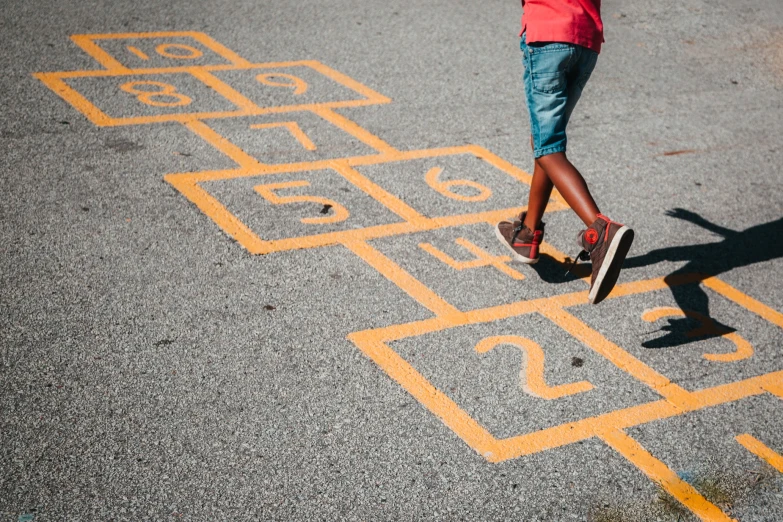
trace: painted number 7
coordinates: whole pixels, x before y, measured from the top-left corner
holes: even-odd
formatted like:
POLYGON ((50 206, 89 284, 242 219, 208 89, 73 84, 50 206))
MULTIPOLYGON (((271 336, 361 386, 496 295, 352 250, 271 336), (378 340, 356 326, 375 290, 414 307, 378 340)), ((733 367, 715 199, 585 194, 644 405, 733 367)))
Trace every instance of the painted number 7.
POLYGON ((322 217, 313 217, 303 218, 299 221, 306 224, 328 224, 341 222, 345 220, 350 216, 349 212, 345 207, 334 201, 326 198, 306 195, 280 196, 275 192, 278 190, 310 186, 309 182, 304 180, 296 181, 267 184, 257 185, 253 189, 272 204, 277 205, 306 202, 315 203, 322 205, 321 213, 327 214, 331 211, 332 215, 326 215, 322 217))

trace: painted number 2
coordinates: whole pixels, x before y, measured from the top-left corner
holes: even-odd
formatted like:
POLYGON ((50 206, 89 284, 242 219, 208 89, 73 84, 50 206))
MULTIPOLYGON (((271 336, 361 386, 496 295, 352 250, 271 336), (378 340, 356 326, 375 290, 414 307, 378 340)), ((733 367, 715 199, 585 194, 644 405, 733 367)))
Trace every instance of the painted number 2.
POLYGON ((490 337, 482 340, 475 347, 476 352, 483 354, 488 352, 500 345, 511 345, 521 349, 523 360, 520 372, 520 386, 525 393, 542 399, 551 400, 588 391, 593 389, 593 385, 587 381, 581 381, 573 383, 551 386, 547 385, 544 379, 544 353, 541 347, 533 341, 519 336, 506 335, 490 337))

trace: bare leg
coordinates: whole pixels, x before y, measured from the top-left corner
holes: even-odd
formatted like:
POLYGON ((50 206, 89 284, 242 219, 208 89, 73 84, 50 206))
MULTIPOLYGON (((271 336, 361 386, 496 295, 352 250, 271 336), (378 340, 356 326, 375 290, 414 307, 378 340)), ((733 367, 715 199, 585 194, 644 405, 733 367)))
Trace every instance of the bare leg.
POLYGON ((566 157, 565 153, 560 152, 541 157, 536 160, 536 166, 530 192, 528 216, 525 221, 525 225, 532 230, 538 225, 551 192, 551 183, 555 186, 571 208, 575 211, 579 218, 588 226, 594 222, 600 212, 588 189, 584 179, 578 171, 566 157), (536 176, 539 172, 548 178, 550 187, 548 193, 545 189, 546 185, 542 179, 536 184, 536 176), (532 222, 535 217, 536 223, 532 222), (533 215, 534 210, 537 215, 533 215))
POLYGON ((540 164, 536 159, 534 170, 533 178, 531 183, 525 225, 529 230, 536 230, 540 228, 540 224, 551 194, 553 188, 553 184, 540 164))

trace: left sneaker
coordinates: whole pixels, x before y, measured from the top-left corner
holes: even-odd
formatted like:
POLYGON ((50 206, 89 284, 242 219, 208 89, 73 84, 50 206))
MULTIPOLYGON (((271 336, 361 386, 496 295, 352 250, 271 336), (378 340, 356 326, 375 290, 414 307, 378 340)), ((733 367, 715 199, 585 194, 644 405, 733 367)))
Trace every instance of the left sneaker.
POLYGON ((597 219, 585 230, 579 233, 577 240, 583 250, 575 259, 574 264, 580 259, 584 260, 590 259, 592 263, 592 274, 589 298, 590 304, 597 304, 606 298, 615 286, 623 263, 634 239, 634 231, 621 223, 615 222, 600 213, 597 219))
POLYGON ((532 231, 524 225, 524 220, 526 216, 526 212, 522 212, 518 218, 512 222, 508 221, 502 221, 496 225, 496 235, 501 243, 507 247, 512 254, 514 260, 528 264, 536 264, 539 260, 539 249, 540 245, 543 240, 544 226, 542 222, 540 230, 532 231))

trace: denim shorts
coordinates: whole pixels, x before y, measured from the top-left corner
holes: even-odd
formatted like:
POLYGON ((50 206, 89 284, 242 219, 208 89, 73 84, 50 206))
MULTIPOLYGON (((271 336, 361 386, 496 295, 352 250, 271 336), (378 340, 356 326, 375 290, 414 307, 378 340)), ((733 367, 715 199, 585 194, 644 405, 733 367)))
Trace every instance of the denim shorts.
POLYGON ((566 127, 572 112, 596 64, 598 54, 588 48, 568 43, 535 43, 527 45, 523 33, 520 46, 523 54, 524 68, 524 83, 535 158, 559 152, 566 152, 566 127))

